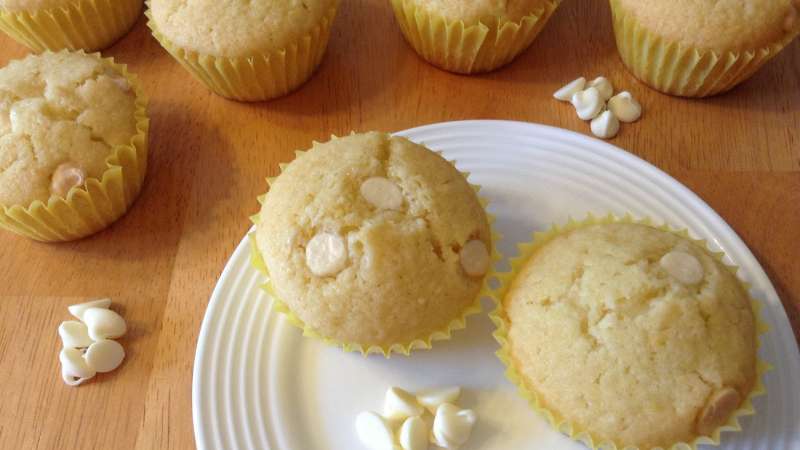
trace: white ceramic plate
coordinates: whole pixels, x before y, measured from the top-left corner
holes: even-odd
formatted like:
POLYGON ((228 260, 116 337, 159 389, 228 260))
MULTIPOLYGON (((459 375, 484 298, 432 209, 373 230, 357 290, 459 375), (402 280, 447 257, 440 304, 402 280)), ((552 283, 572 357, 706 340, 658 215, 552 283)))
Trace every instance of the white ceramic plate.
MULTIPOLYGON (((245 238, 231 257, 212 295, 200 332, 193 375, 193 420, 198 449, 362 450, 354 431, 354 418, 361 410, 380 410, 385 389, 395 384, 412 390, 440 385, 462 385, 466 390, 460 404, 476 410, 481 420, 465 450, 578 449, 585 448, 549 428, 545 421, 532 412, 503 375, 503 366, 493 354, 497 347, 491 336, 492 326, 486 315, 470 317, 467 329, 456 333, 451 341, 435 343, 434 349, 391 358, 345 353, 305 337, 272 309, 271 301, 257 286, 264 281, 248 264, 248 245, 245 238)), ((743 420, 744 433, 725 433, 723 449, 800 450, 800 359, 795 339, 777 294, 758 262, 733 230, 696 195, 657 168, 609 144, 560 129, 526 123, 489 121, 439 123, 398 133, 440 151, 461 170, 471 172, 470 181, 483 186, 482 194, 491 200, 489 211, 497 216, 497 227, 505 238, 499 245, 504 255, 515 255, 516 243, 528 240, 530 232, 588 214, 630 213, 684 227, 726 253, 730 262, 741 267, 741 276, 753 286, 754 295, 765 303, 764 315, 771 328, 760 355, 776 367, 765 377, 769 395, 756 399, 757 416, 743 420)))

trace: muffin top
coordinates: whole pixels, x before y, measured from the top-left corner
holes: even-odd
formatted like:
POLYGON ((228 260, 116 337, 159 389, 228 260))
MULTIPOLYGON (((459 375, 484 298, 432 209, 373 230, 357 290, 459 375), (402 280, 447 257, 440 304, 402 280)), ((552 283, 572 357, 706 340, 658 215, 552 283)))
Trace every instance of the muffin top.
POLYGON ((475 193, 462 174, 438 154, 405 139, 374 132, 335 139, 315 146, 288 165, 272 185, 263 205, 256 234, 257 244, 269 271, 276 293, 305 324, 324 336, 344 343, 387 346, 396 343, 407 344, 444 328, 476 300, 487 270, 491 236, 487 217, 475 193))
POLYGON ((748 295, 736 277, 704 249, 682 237, 649 226, 623 223, 586 226, 562 233, 538 248, 520 270, 503 301, 506 314, 511 361, 528 387, 537 393, 545 408, 604 441, 643 448, 664 447, 705 434, 722 425, 753 389, 756 374, 756 343, 754 319, 748 295))
POLYGON ((0 71, 0 205, 26 205, 36 200, 46 201, 53 195, 66 195, 73 181, 79 180, 81 185, 88 177, 100 178, 107 168, 106 160, 116 145, 128 144, 136 132, 135 111, 135 93, 124 76, 98 57, 77 52, 63 52, 28 56, 24 59, 12 61, 0 71))
POLYGON ((634 15, 642 26, 666 39, 679 42, 692 47, 720 52, 762 48, 782 39, 788 32, 792 32, 798 28, 797 13, 798 4, 793 0, 618 0, 626 10, 634 15))
POLYGON ((77 3, 77 0, 0 0, 0 8, 9 11, 31 11, 35 10, 55 8, 77 3))
POLYGON ((442 15, 452 21, 462 20, 466 25, 473 25, 481 21, 492 23, 499 19, 517 21, 545 7, 549 0, 412 0, 417 6, 430 12, 442 15))
POLYGON ((159 32, 180 47, 203 54, 224 57, 246 57, 285 48, 310 32, 338 2, 338 0, 262 0, 255 2, 247 0, 151 0, 152 17, 159 32))

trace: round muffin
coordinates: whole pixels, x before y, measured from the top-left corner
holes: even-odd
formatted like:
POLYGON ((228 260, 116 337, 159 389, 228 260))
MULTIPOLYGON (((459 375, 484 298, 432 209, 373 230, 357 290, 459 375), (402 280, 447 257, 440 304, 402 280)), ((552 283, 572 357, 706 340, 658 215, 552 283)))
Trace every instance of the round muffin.
POLYGON ((123 212, 137 194, 145 163, 135 160, 143 150, 134 148, 134 137, 142 133, 137 115, 140 108, 135 87, 121 68, 96 56, 64 51, 31 56, 11 62, 0 70, 0 205, 5 211, 2 222, 9 226, 19 215, 8 210, 15 208, 28 209, 38 202, 47 206, 53 199, 70 200, 76 191, 84 191, 79 197, 80 206, 64 209, 64 204, 49 212, 52 216, 44 234, 57 231, 59 218, 68 227, 69 222, 82 221, 84 226, 73 230, 61 230, 66 234, 57 238, 43 240, 65 240, 78 238, 107 226, 123 212), (120 179, 119 192, 96 192, 104 187, 99 182, 112 170, 120 179), (101 195, 105 199, 95 205, 88 190, 101 195), (113 158, 132 162, 136 167, 124 167, 124 161, 108 162, 113 158), (124 185, 126 176, 132 179, 132 185, 124 185), (93 203, 97 210, 89 208, 93 203))
POLYGON ((331 24, 338 6, 338 0, 264 0, 257 2, 238 0, 150 0, 150 26, 163 46, 215 92, 226 97, 242 100, 264 100, 288 93, 307 80, 319 64, 326 48, 331 24), (216 63, 200 62, 204 58, 216 63))
POLYGON ((734 274, 704 249, 681 236, 642 224, 612 223, 579 226, 562 232, 535 247, 529 259, 522 265, 501 302, 507 334, 508 361, 524 386, 556 418, 593 437, 596 445, 613 443, 619 448, 669 448, 679 442, 691 443, 698 436, 710 436, 728 420, 756 386, 756 326, 748 294, 734 274))
POLYGON ((335 139, 315 146, 288 165, 273 183, 264 201, 256 233, 257 246, 267 267, 274 292, 307 327, 326 339, 360 348, 364 352, 377 347, 385 351, 397 345, 407 349, 413 341, 429 341, 432 335, 449 331, 453 322, 461 319, 476 302, 491 264, 491 231, 485 212, 475 192, 461 173, 439 155, 407 140, 375 132, 335 139))
POLYGON ((509 63, 529 46, 547 22, 559 4, 561 0, 392 0, 393 8, 404 35, 420 56, 436 66, 452 72, 468 74, 491 71, 509 63))
POLYGON ((128 32, 139 17, 143 4, 143 0, 0 0, 0 28, 13 38, 37 52, 62 49, 94 51, 108 47, 128 32))
POLYGON ((618 45, 623 61, 636 76, 654 88, 666 93, 683 96, 699 97, 716 94, 730 89, 750 76, 767 61, 774 56, 800 32, 799 3, 795 0, 611 0, 618 45))

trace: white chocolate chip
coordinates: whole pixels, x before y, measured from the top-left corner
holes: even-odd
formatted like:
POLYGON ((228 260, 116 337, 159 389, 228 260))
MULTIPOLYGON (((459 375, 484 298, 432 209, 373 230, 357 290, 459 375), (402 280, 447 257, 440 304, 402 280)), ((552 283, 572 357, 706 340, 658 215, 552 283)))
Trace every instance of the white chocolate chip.
POLYGON ((739 405, 741 401, 741 397, 737 390, 730 388, 724 388, 711 396, 705 407, 701 413, 697 423, 698 432, 702 435, 709 436, 719 427, 725 423, 733 412, 739 405))
POLYGON ((111 304, 111 299, 105 298, 91 301, 84 303, 68 306, 68 312, 79 320, 83 320, 83 314, 87 309, 92 308, 99 308, 108 309, 111 304))
POLYGON ((476 414, 471 410, 462 410, 452 404, 446 403, 439 406, 435 414, 432 433, 436 445, 444 448, 451 449, 460 447, 466 443, 477 420, 476 414))
POLYGON ((83 356, 89 366, 93 368, 100 373, 104 373, 109 372, 117 368, 122 362, 125 356, 124 348, 117 342, 112 340, 102 339, 91 344, 88 348, 83 356))
POLYGON ((88 308, 83 314, 83 320, 88 328, 88 333, 91 338, 96 341, 103 339, 112 339, 120 337, 125 334, 127 330, 127 326, 124 319, 118 314, 112 310, 101 308, 88 308))
POLYGON ((432 412, 434 414, 440 405, 446 403, 455 403, 461 395, 461 388, 457 386, 456 387, 452 387, 422 391, 417 394, 417 402, 432 412))
POLYGON ((428 450, 428 442, 429 430, 424 420, 419 417, 410 417, 404 421, 399 431, 398 438, 400 445, 403 450, 428 450))
POLYGON ((64 381, 71 385, 77 385, 88 379, 93 377, 96 373, 95 369, 88 365, 82 356, 81 351, 73 348, 63 348, 59 355, 59 360, 62 366, 62 377, 64 381), (72 380, 71 384, 68 380, 72 380))
POLYGON ((389 420, 402 419, 421 415, 424 411, 423 407, 418 404, 416 398, 408 392, 402 389, 396 387, 392 387, 387 390, 384 401, 383 416, 389 420))
POLYGON ((52 177, 50 189, 52 194, 55 195, 66 198, 67 195, 72 188, 80 186, 84 184, 86 180, 86 174, 84 170, 75 164, 67 162, 58 166, 54 172, 52 177))
POLYGON ((396 210, 401 208, 403 200, 402 193, 398 185, 394 182, 386 178, 380 177, 372 177, 363 182, 360 188, 361 195, 371 204, 379 209, 396 210))
POLYGON ((481 277, 487 273, 490 263, 490 254, 485 244, 479 240, 471 240, 466 243, 460 252, 460 262, 462 267, 467 274, 472 277, 481 277))
POLYGON ((586 87, 593 87, 597 89, 600 95, 600 97, 603 101, 607 101, 609 99, 613 96, 614 89, 612 84, 606 77, 600 76, 591 81, 587 83, 586 87))
POLYGON ((681 283, 687 285, 694 285, 702 281, 704 274, 704 270, 702 265, 698 259, 692 255, 683 251, 673 250, 662 257, 660 261, 661 267, 671 276, 681 283))
POLYGON ((355 425, 357 434, 360 440, 365 446, 371 450, 394 450, 394 436, 392 430, 384 419, 374 412, 362 412, 356 418, 355 425))
POLYGON ((85 348, 90 346, 94 342, 89 336, 87 326, 83 323, 76 321, 66 321, 61 323, 58 329, 58 333, 62 341, 64 348, 85 348))
POLYGON ((636 121, 642 116, 642 108, 638 101, 627 91, 624 91, 611 98, 608 102, 608 107, 622 123, 631 123, 636 121))
POLYGON ((555 92, 553 95, 557 100, 569 102, 574 94, 584 89, 586 84, 586 80, 583 76, 579 78, 574 80, 564 86, 555 92))
POLYGON ((620 122, 614 114, 613 112, 606 110, 591 121, 590 127, 593 134, 599 138, 608 139, 615 137, 620 129, 620 122))
POLYGON ((578 117, 583 120, 590 120, 596 117, 601 111, 604 105, 604 103, 597 88, 591 87, 585 90, 577 92, 572 96, 571 103, 575 107, 578 117))
POLYGON ((322 277, 335 275, 346 267, 348 257, 346 244, 339 235, 330 233, 320 233, 316 235, 307 243, 305 253, 307 266, 314 275, 322 277))

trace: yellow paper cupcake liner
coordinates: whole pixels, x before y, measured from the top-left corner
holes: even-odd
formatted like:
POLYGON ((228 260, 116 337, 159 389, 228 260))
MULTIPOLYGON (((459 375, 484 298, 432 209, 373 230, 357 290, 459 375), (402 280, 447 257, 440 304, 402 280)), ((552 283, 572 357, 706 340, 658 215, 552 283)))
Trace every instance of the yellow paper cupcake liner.
POLYGON ((394 12, 403 34, 418 54, 430 63, 448 71, 465 74, 488 72, 508 64, 530 45, 543 28, 559 5, 561 0, 545 0, 542 6, 519 21, 500 20, 494 23, 480 23, 468 26, 462 21, 450 21, 442 16, 433 14, 421 8, 416 7, 416 0, 391 0, 394 12))
POLYGON ((62 7, 25 11, 8 11, 0 8, 0 29, 19 42, 36 52, 48 50, 54 51, 64 49, 94 51, 108 47, 128 32, 138 18, 142 8, 142 0, 76 0, 62 7))
POLYGON ((800 20, 793 31, 785 35, 783 39, 763 48, 756 48, 744 51, 731 51, 720 54, 716 52, 689 47, 660 37, 639 24, 633 15, 627 14, 620 0, 610 0, 617 46, 622 60, 635 77, 655 89, 667 94, 686 97, 704 97, 726 92, 753 75, 756 71, 777 54, 800 33, 800 20))
POLYGON ((0 205, 0 227, 39 241, 54 242, 75 240, 90 235, 107 227, 124 214, 138 195, 146 173, 149 120, 146 113, 147 101, 136 76, 128 72, 126 65, 116 64, 112 58, 103 58, 109 65, 125 77, 136 96, 135 106, 136 132, 127 144, 115 146, 106 161, 107 169, 100 179, 90 177, 83 186, 73 187, 65 198, 53 196, 46 202, 38 200, 26 207, 21 205, 0 205))
MULTIPOLYGON (((365 343, 357 343, 343 342, 320 334, 301 320, 276 293, 269 276, 269 270, 258 249, 254 232, 250 232, 251 265, 266 277, 268 281, 260 287, 272 298, 274 309, 284 315, 291 324, 302 330, 304 336, 321 340, 329 345, 342 348, 345 352, 359 352, 365 356, 375 352, 389 358, 393 352, 408 356, 412 350, 431 348, 433 341, 451 339, 452 332, 465 328, 467 317, 482 312, 481 299, 491 297, 490 280, 496 275, 495 266, 502 257, 498 251, 496 244, 502 237, 496 232, 494 227, 495 217, 487 212, 492 237, 491 264, 489 272, 485 275, 481 289, 472 303, 462 311, 458 317, 452 320, 443 328, 432 332, 426 337, 403 343, 396 343, 389 345, 372 345, 365 343)), ((257 226, 260 221, 260 213, 251 217, 251 221, 257 226)), ((479 196, 479 200, 485 211, 488 203, 485 198, 479 196)), ((470 183, 477 195, 481 187, 470 183)), ((259 203, 263 204, 266 194, 262 194, 258 199, 259 203)), ((267 178, 268 184, 272 184, 277 177, 267 178)), ((302 155, 304 151, 296 151, 296 157, 302 155)), ((282 170, 289 164, 280 164, 282 170)), ((460 172, 467 178, 470 173, 460 172)), ((449 162, 455 167, 455 161, 449 162)))
MULTIPOLYGON (((738 268, 724 263, 724 253, 710 251, 705 240, 694 239, 689 235, 688 230, 675 230, 666 225, 657 225, 648 219, 637 220, 628 214, 621 218, 610 214, 604 217, 596 217, 589 214, 586 219, 579 221, 570 220, 565 226, 554 226, 548 231, 534 233, 532 241, 518 245, 519 255, 510 259, 511 271, 496 275, 501 284, 493 293, 492 297, 497 306, 489 315, 496 327, 493 335, 500 345, 500 349, 495 353, 506 367, 506 376, 518 389, 521 395, 527 400, 534 410, 547 420, 551 427, 592 449, 615 450, 648 450, 599 439, 591 434, 588 430, 582 429, 557 413, 546 408, 533 387, 528 386, 523 377, 513 365, 508 340, 508 325, 503 307, 503 299, 511 286, 512 282, 522 267, 536 251, 563 233, 591 225, 617 223, 633 223, 651 226, 687 239, 699 246, 706 249, 735 276, 738 268)), ((720 445, 720 434, 725 431, 737 432, 742 430, 739 420, 742 417, 756 414, 751 400, 767 392, 762 377, 772 367, 757 355, 756 370, 756 381, 750 393, 725 424, 719 427, 709 436, 699 436, 691 442, 676 442, 666 450, 698 450, 698 444, 720 445)), ((750 297, 750 303, 755 318, 757 335, 756 339, 757 349, 761 346, 762 336, 770 330, 761 317, 761 303, 750 297)), ((749 284, 742 283, 749 294, 749 284)))
POLYGON ((309 80, 320 64, 327 48, 331 27, 337 13, 338 1, 327 12, 321 21, 309 33, 287 47, 283 49, 245 57, 228 58, 202 54, 179 46, 171 41, 159 31, 153 19, 149 1, 146 15, 153 35, 158 41, 183 67, 215 93, 226 98, 241 101, 261 101, 276 98, 292 92, 309 80))

